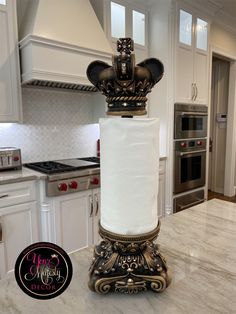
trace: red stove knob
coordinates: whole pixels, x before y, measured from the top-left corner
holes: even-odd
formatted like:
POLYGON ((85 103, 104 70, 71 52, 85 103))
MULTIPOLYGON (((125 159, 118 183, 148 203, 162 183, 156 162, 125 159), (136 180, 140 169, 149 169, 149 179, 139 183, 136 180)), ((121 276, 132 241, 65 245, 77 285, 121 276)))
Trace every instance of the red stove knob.
POLYGON ((58 185, 58 190, 61 191, 65 191, 63 192, 67 191, 68 187, 66 183, 62 183, 58 185))
POLYGON ((69 184, 70 189, 77 189, 78 185, 79 184, 75 181, 71 181, 69 184))
POLYGON ((200 146, 202 145, 202 141, 198 140, 200 141, 197 141, 197 145, 200 146))
POLYGON ((99 183, 99 179, 95 177, 95 179, 94 177, 92 181, 89 182, 93 185, 98 185, 99 183))
POLYGON ((186 142, 182 142, 180 143, 181 147, 186 147, 186 142))

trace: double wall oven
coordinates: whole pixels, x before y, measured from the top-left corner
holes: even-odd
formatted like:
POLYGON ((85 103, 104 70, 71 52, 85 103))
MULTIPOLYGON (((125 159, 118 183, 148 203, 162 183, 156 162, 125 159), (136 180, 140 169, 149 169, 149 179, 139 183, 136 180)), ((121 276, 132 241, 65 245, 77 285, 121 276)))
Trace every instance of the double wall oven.
POLYGON ((173 188, 174 196, 174 213, 204 201, 204 189, 198 189, 205 186, 206 167, 207 121, 207 106, 186 104, 175 104, 174 134, 174 190, 173 188))

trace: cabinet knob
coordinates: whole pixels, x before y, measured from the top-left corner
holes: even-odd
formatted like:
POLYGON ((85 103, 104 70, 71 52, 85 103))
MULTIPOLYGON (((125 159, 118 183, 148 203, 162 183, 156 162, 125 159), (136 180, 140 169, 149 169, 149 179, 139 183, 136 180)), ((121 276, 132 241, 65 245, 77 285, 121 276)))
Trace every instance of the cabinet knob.
POLYGON ((67 191, 68 187, 66 183, 62 183, 58 185, 58 190, 61 191, 67 191))
POLYGON ((77 189, 78 185, 79 184, 75 181, 71 181, 69 184, 70 189, 77 189))
POLYGON ((98 185, 99 183, 99 179, 98 178, 94 178, 89 182, 93 185, 98 185))

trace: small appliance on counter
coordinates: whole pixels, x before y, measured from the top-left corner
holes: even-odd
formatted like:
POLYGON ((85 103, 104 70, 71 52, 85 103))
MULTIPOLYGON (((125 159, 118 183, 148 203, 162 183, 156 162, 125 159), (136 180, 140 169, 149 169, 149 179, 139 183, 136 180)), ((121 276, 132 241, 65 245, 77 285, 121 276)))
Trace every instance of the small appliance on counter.
POLYGON ((21 169, 22 167, 21 155, 21 151, 19 148, 11 147, 0 147, 0 171, 14 169, 21 169))

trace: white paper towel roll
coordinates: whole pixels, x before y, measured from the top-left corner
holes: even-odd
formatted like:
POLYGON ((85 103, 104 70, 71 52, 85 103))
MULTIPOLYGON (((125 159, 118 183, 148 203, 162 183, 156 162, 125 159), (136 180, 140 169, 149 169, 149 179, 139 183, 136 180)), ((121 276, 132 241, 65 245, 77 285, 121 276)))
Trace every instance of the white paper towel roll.
POLYGON ((100 120, 100 136, 101 176, 101 223, 102 227, 112 232, 124 235, 142 234, 151 231, 156 227, 158 222, 157 209, 157 204, 159 168, 159 119, 135 118, 106 118, 100 120))

